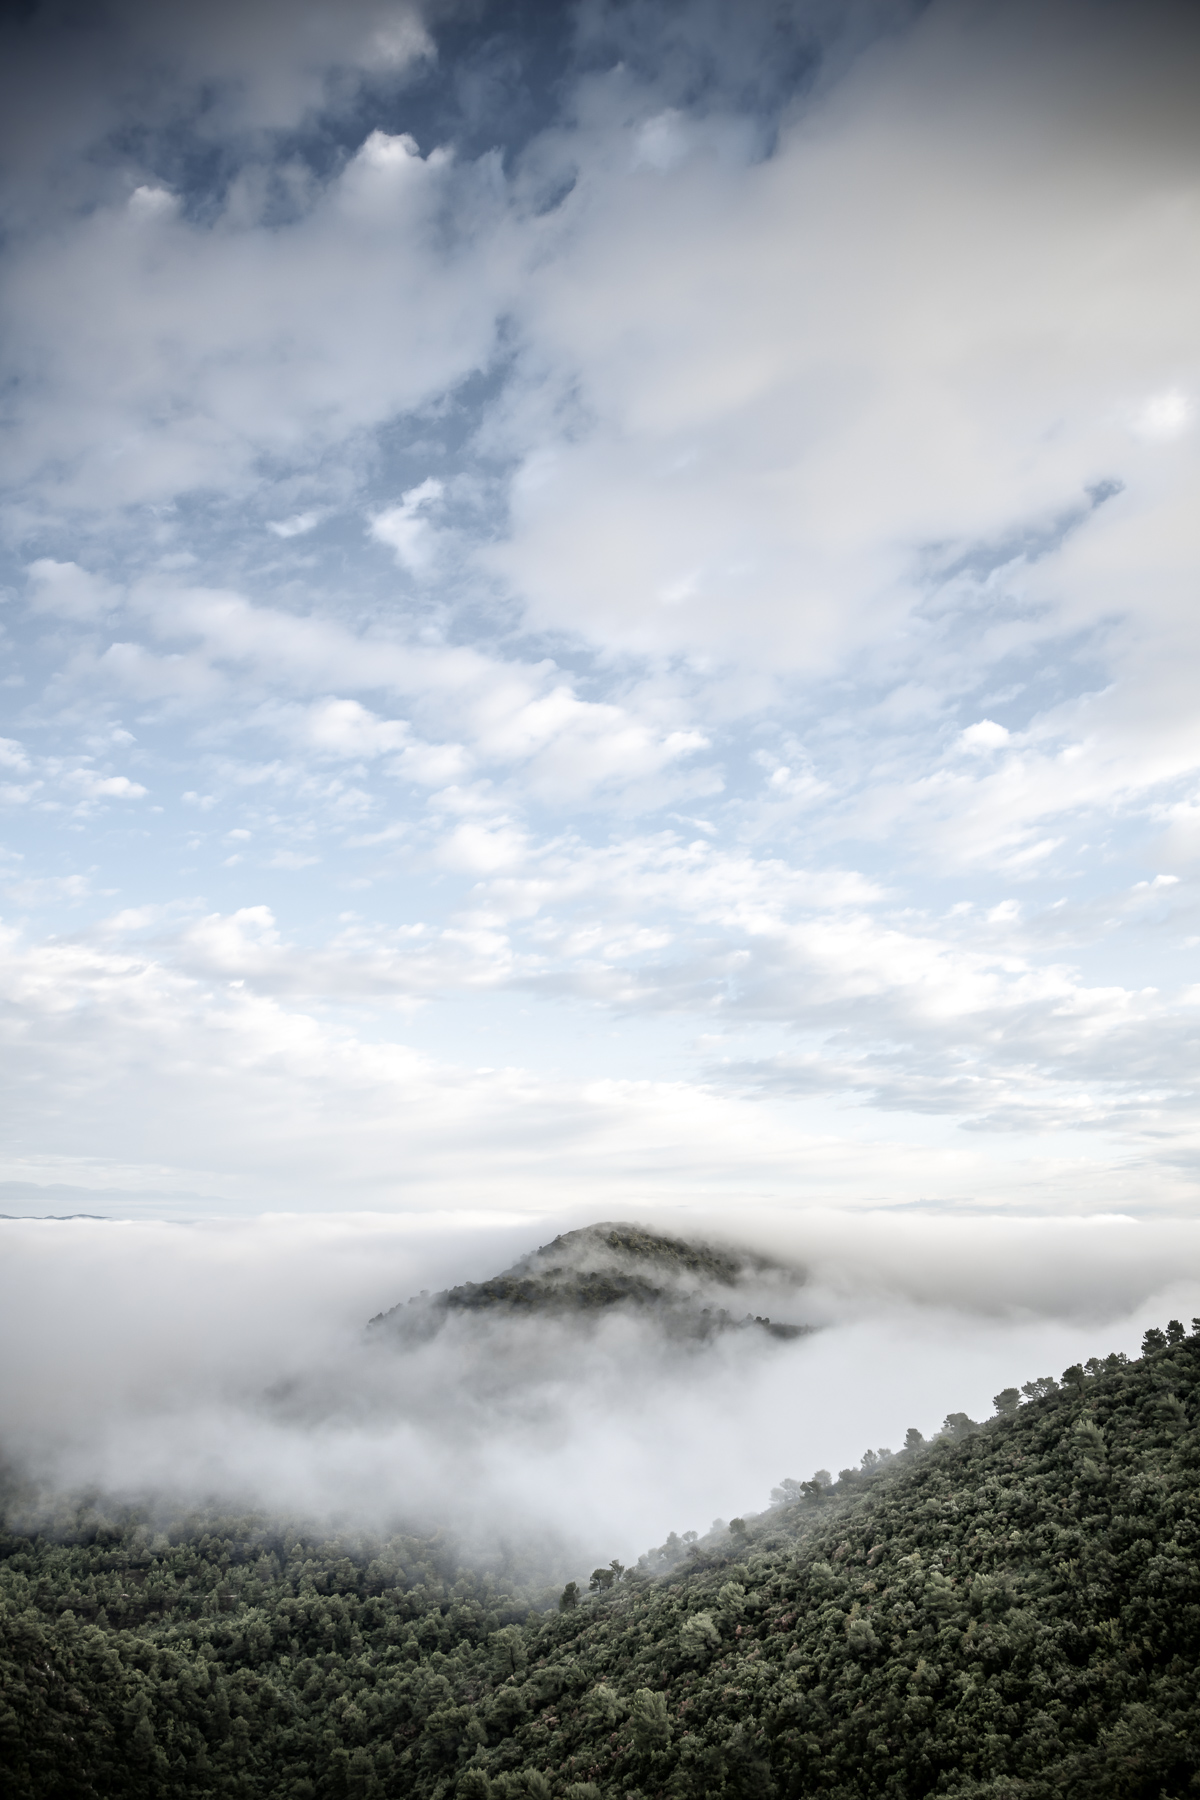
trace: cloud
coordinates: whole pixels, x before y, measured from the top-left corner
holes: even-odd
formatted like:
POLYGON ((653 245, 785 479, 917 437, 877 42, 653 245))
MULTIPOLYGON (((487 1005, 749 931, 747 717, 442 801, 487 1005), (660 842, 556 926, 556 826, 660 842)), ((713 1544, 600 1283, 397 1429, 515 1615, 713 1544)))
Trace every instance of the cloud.
POLYGON ((304 720, 304 734, 314 749, 341 757, 377 757, 387 752, 410 747, 410 728, 405 720, 382 720, 355 701, 331 699, 309 708, 304 720))
MULTIPOLYGON (((639 1192, 719 1190, 738 1206, 753 1193, 857 1195, 895 1204, 930 1193, 1010 1206, 1026 1193, 1060 1206, 1186 1208, 1195 1169, 1194 996, 1090 984, 1072 967, 1034 959, 1018 908, 993 908, 991 953, 871 916, 871 888, 852 875, 836 885, 724 856, 707 843, 650 841, 605 857, 565 843, 547 859, 501 815, 465 811, 443 839, 437 862, 476 882, 457 913, 396 925, 347 914, 337 931, 304 943, 264 904, 179 919, 129 908, 88 941, 9 942, 3 979, 22 1056, 14 1087, 34 1083, 16 1144, 28 1155, 44 1127, 40 1083, 74 1094, 71 1126, 56 1126, 59 1147, 120 1160, 136 1095, 140 1154, 181 1167, 187 1187, 316 1203, 329 1185, 367 1196, 473 1194, 524 1205, 568 1180, 603 1206, 610 1182, 636 1181, 639 1192), (496 1014, 459 1063, 422 1051, 422 1012, 490 994, 494 1006, 554 1002, 592 1036, 600 1012, 620 1048, 621 1075, 546 1070, 540 1026, 508 1010, 496 1014), (709 1033, 679 1078, 664 1080, 655 1065, 672 1020, 709 1033)), ((271 868, 314 868, 318 851, 253 844, 242 829, 233 835, 271 868)))
MULTIPOLYGON (((1111 11, 940 6, 872 47, 849 72, 785 122, 774 155, 738 164, 691 157, 641 172, 617 150, 666 128, 661 114, 632 127, 621 76, 595 85, 588 122, 592 135, 554 250, 525 295, 531 388, 571 387, 579 407, 497 418, 498 441, 522 461, 512 492, 512 533, 486 557, 524 599, 531 622, 627 650, 814 671, 840 670, 883 641, 902 666, 901 627, 940 570, 992 543, 1014 542, 1077 505, 1100 477, 1127 481, 1132 501, 1107 527, 1109 540, 1137 532, 1136 513, 1155 517, 1179 572, 1195 559, 1172 472, 1145 464, 1113 420, 1124 393, 1190 363, 1183 292, 1195 292, 1197 265, 1174 208, 1154 203, 1189 162, 1195 135, 1181 72, 1196 48, 1179 15, 1158 35, 1111 11), (1099 266, 1113 268, 1112 286, 1092 280, 1099 266), (1018 157, 1010 122, 1024 120, 1018 157)), ((1113 605, 1049 559, 1040 589, 1045 635, 1111 617, 1113 605)), ((1177 419, 1179 399, 1149 402, 1177 419)), ((1194 452, 1178 439, 1179 476, 1194 452)))
POLYGON ((826 1213, 746 1221, 743 1241, 804 1257, 808 1281, 791 1295, 776 1288, 770 1302, 824 1326, 816 1336, 789 1345, 730 1340, 705 1353, 675 1354, 636 1322, 615 1319, 583 1332, 511 1321, 501 1330, 468 1320, 407 1357, 364 1337, 365 1318, 415 1291, 491 1274, 568 1223, 349 1215, 181 1225, 2 1221, 0 1353, 20 1357, 28 1378, 6 1386, 0 1416, 7 1448, 40 1475, 126 1494, 157 1492, 176 1501, 223 1499, 339 1518, 343 1527, 404 1519, 443 1524, 480 1538, 550 1539, 575 1555, 633 1557, 673 1529, 707 1529, 712 1518, 763 1509, 780 1477, 857 1464, 866 1445, 898 1445, 910 1424, 931 1435, 951 1409, 986 1418, 997 1389, 1117 1348, 1136 1353, 1142 1328, 1196 1305, 1196 1284, 1179 1276, 1179 1235, 1142 1226, 896 1219, 857 1229, 826 1213))
POLYGON ((81 622, 97 620, 119 608, 123 595, 118 587, 90 573, 73 562, 58 562, 51 558, 39 558, 28 569, 33 610, 81 622))
POLYGON ((432 400, 491 359, 497 310, 508 301, 514 269, 505 245, 505 216, 477 212, 492 179, 486 166, 461 168, 437 150, 422 158, 409 139, 376 132, 288 221, 269 229, 249 197, 233 189, 222 218, 197 220, 160 200, 98 204, 85 219, 27 242, 10 272, 5 302, 9 323, 7 375, 20 384, 4 467, 6 481, 34 505, 91 509, 159 501, 197 487, 244 494, 260 484, 260 457, 311 465, 350 435, 432 400), (437 220, 447 206, 462 204, 473 214, 470 279, 438 239, 437 220))
POLYGON ((89 800, 98 800, 111 798, 130 799, 145 798, 148 789, 125 776, 118 775, 106 776, 90 769, 78 769, 71 772, 68 779, 89 800))
POLYGON ((261 0, 249 7, 218 0, 200 18, 183 14, 163 16, 157 9, 134 3, 116 7, 136 55, 167 60, 177 81, 191 85, 216 84, 215 104, 210 100, 208 130, 294 128, 327 101, 329 78, 338 68, 365 72, 377 69, 397 70, 433 50, 418 7, 389 0, 354 0, 335 6, 324 0, 301 0, 300 6, 261 0))
POLYGON ((1178 437, 1189 429, 1194 413, 1194 408, 1188 396, 1177 390, 1172 389, 1148 399, 1139 410, 1133 422, 1133 429, 1139 436, 1152 440, 1164 441, 1178 437))
POLYGON ((277 521, 268 521, 268 530, 278 537, 285 540, 306 534, 314 529, 320 521, 321 513, 314 511, 294 515, 289 518, 277 521))
MULTIPOLYGON (((312 951, 287 939, 268 908, 248 908, 164 934, 151 923, 148 941, 72 938, 29 944, 7 931, 0 963, 12 1107, 2 1152, 9 1168, 43 1151, 52 1122, 55 1156, 114 1167, 175 1171, 178 1186, 249 1207, 344 1204, 550 1209, 567 1189, 592 1210, 613 1211, 613 1197, 721 1195, 735 1211, 765 1193, 788 1199, 819 1194, 857 1204, 971 1195, 976 1204, 1144 1208, 1146 1152, 1134 1163, 1105 1142, 1062 1142, 1051 1162, 1018 1136, 1010 1146, 904 1129, 838 1129, 827 1111, 808 1112, 791 1096, 747 1095, 744 1084, 524 1067, 511 1053, 523 1039, 521 1020, 475 1038, 473 1062, 430 1055, 378 1011, 390 1001, 405 1009, 437 992, 520 990, 528 962, 481 920, 436 932, 402 926, 384 937, 350 924, 343 941, 312 951)), ((1188 1206, 1193 1133, 1187 1111, 1169 1133, 1162 1113, 1152 1121, 1154 1207, 1188 1206)), ((1142 1044, 1154 1041, 1151 1007, 1142 1044)))
POLYGON ((433 49, 418 8, 401 0, 256 0, 244 6, 216 0, 201 13, 146 5, 143 0, 109 0, 98 17, 53 19, 11 16, 5 20, 4 141, 20 181, 17 191, 80 172, 70 162, 103 145, 131 121, 150 140, 185 129, 207 144, 294 130, 331 105, 352 106, 361 80, 381 72, 401 75, 433 49))
POLYGON ((372 538, 393 548, 398 564, 414 574, 420 574, 428 568, 435 555, 436 535, 426 513, 444 497, 444 483, 430 476, 403 495, 400 504, 375 516, 370 527, 372 538))
POLYGON ((8 1069, 31 1109, 13 1124, 12 1165, 54 1151, 251 1205, 294 1195, 516 1207, 576 1183, 580 1195, 821 1194, 841 1200, 1183 1210, 1195 1199, 1194 971, 1200 770, 1195 667, 1195 22, 1183 11, 1078 4, 738 10, 693 5, 463 13, 257 3, 191 16, 114 3, 90 37, 65 19, 4 25, 14 175, 5 190, 6 536, 28 584, 3 607, 12 864, 45 900, 71 901, 71 937, 7 939, 8 1069))
POLYGON ((985 751, 1001 748, 1008 743, 1011 735, 1007 728, 989 719, 984 719, 965 729, 961 735, 961 743, 965 749, 985 751))
POLYGON ((0 742, 0 767, 22 772, 28 771, 31 766, 30 760, 21 744, 14 739, 2 738, 0 742))
POLYGON ((32 877, 5 882, 1 890, 21 907, 42 907, 63 901, 78 903, 90 896, 91 884, 87 876, 71 875, 64 877, 32 877))
POLYGON ((661 805, 667 797, 718 792, 722 781, 716 770, 692 765, 711 740, 689 720, 686 704, 649 684, 615 702, 581 697, 574 682, 548 658, 524 662, 482 646, 430 642, 389 628, 359 632, 321 613, 304 616, 249 601, 240 593, 181 586, 157 577, 140 582, 129 592, 125 618, 141 624, 149 643, 127 639, 76 659, 72 679, 91 687, 99 677, 117 691, 210 710, 223 700, 240 715, 230 729, 272 729, 321 756, 377 757, 390 750, 398 753, 393 769, 402 778, 432 785, 463 774, 473 761, 522 770, 522 785, 533 799, 556 803, 607 797, 640 806, 661 805), (407 721, 381 719, 344 691, 403 696, 420 718, 452 739, 438 743, 421 738, 407 721), (304 711, 260 698, 268 692, 323 695, 304 711))

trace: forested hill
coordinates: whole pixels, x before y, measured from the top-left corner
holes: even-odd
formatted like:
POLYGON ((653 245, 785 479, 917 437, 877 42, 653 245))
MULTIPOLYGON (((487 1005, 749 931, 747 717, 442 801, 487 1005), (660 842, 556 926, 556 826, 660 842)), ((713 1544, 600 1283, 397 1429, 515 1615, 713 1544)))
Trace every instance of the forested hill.
POLYGON ((802 1335, 806 1327, 740 1311, 737 1302, 749 1284, 783 1276, 794 1287, 803 1277, 770 1259, 748 1251, 734 1251, 662 1235, 637 1225, 605 1222, 562 1234, 497 1276, 479 1283, 467 1283, 431 1296, 426 1292, 371 1319, 370 1327, 384 1335, 419 1340, 435 1334, 452 1315, 573 1317, 583 1321, 619 1306, 650 1315, 672 1336, 703 1339, 725 1330, 752 1327, 784 1339, 802 1335))
POLYGON ((421 1800, 659 1800, 800 1800, 800 1796, 988 1796, 992 1800, 1152 1800, 1200 1792, 1200 1569, 1200 1337, 1172 1323, 1132 1364, 1117 1356, 998 1396, 999 1416, 982 1428, 953 1413, 940 1439, 800 1490, 803 1498, 745 1522, 659 1580, 611 1566, 554 1599, 518 1570, 461 1570, 442 1539, 323 1543, 266 1520, 182 1522, 168 1530, 86 1514, 34 1539, 9 1526, 2 1547, 0 1758, 12 1800, 221 1795, 299 1800, 414 1796, 421 1800))

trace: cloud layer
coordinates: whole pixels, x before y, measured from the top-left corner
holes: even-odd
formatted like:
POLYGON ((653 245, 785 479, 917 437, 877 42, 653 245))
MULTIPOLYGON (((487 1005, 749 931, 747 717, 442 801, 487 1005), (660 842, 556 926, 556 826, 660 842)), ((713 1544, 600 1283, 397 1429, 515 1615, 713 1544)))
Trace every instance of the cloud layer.
POLYGON ((5 26, 4 481, 6 701, 0 743, 3 1054, 11 1093, 0 1177, 117 1196, 207 1195, 220 1208, 364 1206, 619 1211, 662 1203, 904 1205, 1062 1214, 1187 1212, 1195 1202, 1200 737, 1194 707, 1197 422, 1196 23, 1187 8, 952 4, 738 9, 695 4, 538 9, 256 3, 189 13, 115 2, 87 24, 39 9, 5 26))
MULTIPOLYGON (((674 1530, 707 1531, 713 1519, 762 1510, 779 1480, 857 1464, 865 1448, 898 1447, 911 1424, 931 1436, 951 1409, 987 1418, 996 1390, 1117 1348, 1136 1354, 1143 1327, 1197 1307, 1200 1284, 1179 1280, 1179 1227, 960 1223, 874 1218, 868 1231, 833 1213, 745 1221, 748 1241, 807 1265, 807 1279, 789 1295, 773 1288, 770 1310, 822 1326, 814 1336, 789 1343, 739 1336, 681 1351, 632 1318, 611 1318, 597 1326, 460 1321, 428 1345, 402 1352, 365 1336, 365 1317, 423 1287, 488 1275, 552 1234, 551 1224, 332 1216, 202 1225, 0 1222, 0 1351, 27 1374, 5 1388, 0 1427, 8 1458, 34 1478, 171 1504, 258 1504, 344 1524, 447 1523, 475 1541, 534 1536, 579 1559, 636 1555, 674 1530)), ((675 1213, 663 1224, 704 1228, 714 1221, 675 1213)))

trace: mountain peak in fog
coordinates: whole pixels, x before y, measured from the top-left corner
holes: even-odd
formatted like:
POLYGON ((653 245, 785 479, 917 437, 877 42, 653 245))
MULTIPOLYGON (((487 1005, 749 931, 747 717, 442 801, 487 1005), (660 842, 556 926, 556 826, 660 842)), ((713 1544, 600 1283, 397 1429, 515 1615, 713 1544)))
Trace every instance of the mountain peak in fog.
POLYGON ((562 1234, 522 1258, 505 1271, 482 1282, 468 1282, 433 1295, 423 1293, 372 1318, 369 1326, 420 1339, 434 1334, 454 1314, 588 1319, 619 1309, 652 1315, 671 1336, 704 1339, 725 1331, 752 1329, 780 1338, 795 1338, 812 1327, 779 1321, 739 1306, 760 1296, 764 1286, 790 1292, 804 1279, 801 1273, 759 1253, 665 1235, 633 1223, 601 1222, 562 1234))

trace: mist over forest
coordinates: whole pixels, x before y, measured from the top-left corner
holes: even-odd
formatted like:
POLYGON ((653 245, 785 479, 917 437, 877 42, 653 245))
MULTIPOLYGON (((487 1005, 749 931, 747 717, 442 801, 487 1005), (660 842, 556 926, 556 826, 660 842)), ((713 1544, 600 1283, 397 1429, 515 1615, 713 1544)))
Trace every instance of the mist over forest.
POLYGON ((750 1330, 681 1339, 643 1309, 449 1312, 434 1335, 406 1341, 366 1327, 368 1319, 414 1297, 493 1277, 555 1236, 549 1222, 467 1230, 446 1222, 372 1217, 144 1224, 109 1221, 4 1221, 0 1352, 24 1373, 3 1392, 0 1440, 21 1469, 56 1491, 98 1490, 176 1508, 215 1504, 267 1508, 339 1526, 448 1526, 466 1543, 518 1538, 555 1543, 563 1556, 633 1558, 668 1535, 764 1508, 779 1480, 857 1465, 866 1449, 899 1448, 910 1426, 931 1437, 952 1410, 987 1419, 996 1391, 1110 1350, 1135 1354, 1147 1323, 1200 1309, 1200 1282, 1179 1279, 1180 1228, 1116 1222, 849 1220, 834 1214, 742 1221, 736 1240, 715 1220, 672 1213, 653 1227, 766 1259, 743 1270, 733 1291, 693 1281, 689 1301, 817 1329, 790 1342, 750 1330))
MULTIPOLYGON (((611 1220, 561 1232, 493 1274, 418 1293, 351 1325, 365 1283, 445 1266, 445 1238, 403 1243, 377 1219, 161 1228, 97 1220, 5 1221, 30 1263, 51 1234, 68 1232, 83 1276, 40 1336, 40 1377, 0 1421, 0 1766, 19 1797, 288 1794, 292 1800, 581 1800, 660 1791, 707 1800, 793 1800, 840 1779, 855 1793, 938 1793, 955 1779, 1016 1781, 1035 1794, 1185 1795, 1196 1762, 1194 1501, 1200 1458, 1200 1316, 1137 1327, 1145 1307, 1200 1299, 1200 1285, 1173 1280, 1179 1235, 1074 1225, 1069 1285, 1064 1238, 979 1220, 926 1262, 921 1228, 871 1234, 865 1257, 840 1218, 744 1242, 611 1220), (994 1383, 989 1407, 949 1406, 938 1424, 893 1430, 836 1469, 800 1461, 892 1416, 923 1416, 938 1388, 970 1402, 994 1383), (703 1517, 786 1460, 793 1470, 734 1514, 703 1517), (173 1328, 139 1294, 187 1294, 173 1328), (1014 1357, 1074 1357, 1018 1383, 1014 1357), (978 1306, 969 1274, 992 1258, 988 1307, 978 1306), (104 1272, 102 1307, 72 1304, 104 1272), (1119 1341, 1105 1353, 1079 1347, 1102 1329, 1119 1341), (71 1356, 94 1363, 87 1381, 62 1366, 71 1356), (121 1345, 101 1309, 130 1320, 121 1345), (1060 1262, 1049 1284, 1035 1254, 1060 1262)), ((24 1293, 19 1328, 53 1298, 46 1286, 24 1293)), ((60 1238, 44 1266, 70 1269, 60 1238)))

